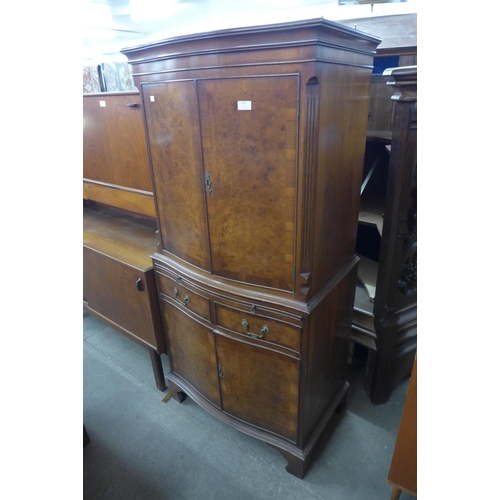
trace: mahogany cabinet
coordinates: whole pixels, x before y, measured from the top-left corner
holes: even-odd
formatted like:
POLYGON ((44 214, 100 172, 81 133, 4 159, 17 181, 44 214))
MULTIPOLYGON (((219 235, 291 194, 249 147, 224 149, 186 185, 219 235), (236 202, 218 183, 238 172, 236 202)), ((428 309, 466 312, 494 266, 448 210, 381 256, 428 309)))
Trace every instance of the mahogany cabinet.
POLYGON ((371 179, 373 190, 362 194, 357 248, 362 257, 359 267, 359 278, 361 285, 357 286, 351 338, 357 343, 369 347, 365 388, 373 404, 385 403, 398 383, 411 372, 417 347, 417 65, 387 69, 384 74, 393 97, 387 99, 387 107, 392 108, 393 115, 389 139, 384 143, 381 136, 372 146, 378 147, 385 163, 378 167, 379 176, 374 184, 371 179))
POLYGON ((225 30, 177 37, 123 50, 132 66, 135 85, 140 88, 158 219, 158 247, 153 259, 171 371, 167 376, 173 397, 180 401, 187 395, 220 420, 277 448, 288 461, 287 471, 302 478, 310 464, 311 452, 333 413, 344 408, 347 392, 346 369, 358 258, 354 254, 373 58, 379 39, 323 19, 305 21, 225 30))

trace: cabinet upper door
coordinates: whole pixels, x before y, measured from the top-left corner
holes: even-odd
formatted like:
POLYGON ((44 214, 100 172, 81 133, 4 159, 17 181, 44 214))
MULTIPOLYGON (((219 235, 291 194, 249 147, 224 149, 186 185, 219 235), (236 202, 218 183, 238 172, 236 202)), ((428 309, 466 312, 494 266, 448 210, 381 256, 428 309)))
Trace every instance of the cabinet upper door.
POLYGON ((208 213, 213 274, 239 281, 286 290, 293 291, 296 188, 297 178, 297 124, 299 79, 297 75, 246 77, 198 80, 198 91, 204 171, 205 177, 210 184, 206 196, 208 213))
POLYGON ((147 126, 147 131, 154 181, 162 248, 192 264, 210 271, 209 244, 204 195, 204 186, 199 127, 199 120, 195 80, 160 83, 144 84, 142 89, 147 126))

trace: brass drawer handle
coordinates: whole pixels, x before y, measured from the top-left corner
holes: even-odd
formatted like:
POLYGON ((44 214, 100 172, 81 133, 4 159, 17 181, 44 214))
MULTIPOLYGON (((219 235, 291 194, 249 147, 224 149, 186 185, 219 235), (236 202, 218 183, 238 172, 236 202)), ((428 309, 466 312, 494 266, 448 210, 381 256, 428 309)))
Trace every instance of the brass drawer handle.
POLYGON ((188 295, 186 294, 185 298, 183 299, 180 298, 179 295, 177 288, 174 288, 173 293, 175 297, 175 300, 185 306, 187 306, 187 305, 190 300, 188 295))
POLYGON ((244 328, 245 333, 253 338, 259 339, 263 338, 265 334, 269 333, 269 329, 267 325, 265 325, 261 328, 260 332, 262 332, 260 334, 254 333, 249 331, 249 325, 247 320, 243 318, 242 323, 242 325, 244 328))

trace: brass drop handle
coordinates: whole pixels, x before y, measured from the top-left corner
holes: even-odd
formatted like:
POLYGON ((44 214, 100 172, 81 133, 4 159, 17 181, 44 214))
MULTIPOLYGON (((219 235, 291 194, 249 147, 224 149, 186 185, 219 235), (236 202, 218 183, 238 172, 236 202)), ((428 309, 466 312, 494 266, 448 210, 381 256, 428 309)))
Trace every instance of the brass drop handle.
POLYGON ((175 297, 175 300, 185 306, 189 303, 190 300, 188 295, 186 294, 185 298, 183 299, 180 298, 179 295, 177 288, 174 288, 173 293, 175 297))
POLYGON ((218 365, 218 372, 219 378, 223 379, 225 374, 224 375, 224 370, 222 366, 220 365, 218 365))
POLYGON ((269 329, 267 325, 265 325, 261 328, 260 333, 261 334, 250 332, 249 328, 249 324, 247 320, 243 318, 242 322, 242 325, 244 329, 245 333, 253 338, 261 339, 265 336, 264 335, 269 333, 269 329))
POLYGON ((141 278, 140 278, 136 280, 136 287, 138 291, 143 292, 144 290, 144 286, 141 278))

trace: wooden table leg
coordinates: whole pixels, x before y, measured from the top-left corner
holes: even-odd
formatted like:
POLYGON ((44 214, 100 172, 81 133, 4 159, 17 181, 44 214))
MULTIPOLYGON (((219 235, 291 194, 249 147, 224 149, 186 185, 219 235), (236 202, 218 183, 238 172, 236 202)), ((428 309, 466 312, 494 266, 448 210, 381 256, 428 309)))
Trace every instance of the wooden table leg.
POLYGON ((153 349, 149 349, 150 356, 156 384, 157 388, 162 392, 166 390, 166 386, 163 368, 160 355, 153 349))
POLYGON ((391 497, 391 499, 389 500, 399 500, 400 496, 401 496, 402 490, 401 490, 395 486, 393 486, 391 497))

